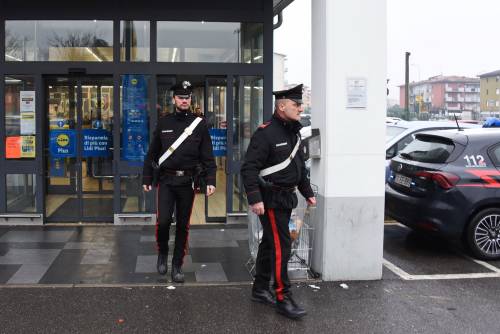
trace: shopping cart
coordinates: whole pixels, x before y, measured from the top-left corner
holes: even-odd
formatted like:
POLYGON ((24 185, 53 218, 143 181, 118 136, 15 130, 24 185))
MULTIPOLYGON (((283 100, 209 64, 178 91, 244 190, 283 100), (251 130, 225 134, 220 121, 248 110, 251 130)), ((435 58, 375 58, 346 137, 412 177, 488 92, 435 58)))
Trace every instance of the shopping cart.
MULTIPOLYGON (((312 278, 316 279, 320 276, 311 269, 312 255, 314 239, 314 232, 316 221, 316 207, 310 207, 302 196, 298 195, 298 205, 292 212, 289 224, 290 233, 292 238, 291 255, 288 264, 288 270, 291 278, 297 278, 308 279, 312 278)), ((262 234, 263 228, 257 215, 249 211, 248 237, 250 257, 246 264, 247 269, 253 278, 255 275, 255 263, 262 234)), ((315 195, 317 195, 317 186, 312 185, 315 195)))

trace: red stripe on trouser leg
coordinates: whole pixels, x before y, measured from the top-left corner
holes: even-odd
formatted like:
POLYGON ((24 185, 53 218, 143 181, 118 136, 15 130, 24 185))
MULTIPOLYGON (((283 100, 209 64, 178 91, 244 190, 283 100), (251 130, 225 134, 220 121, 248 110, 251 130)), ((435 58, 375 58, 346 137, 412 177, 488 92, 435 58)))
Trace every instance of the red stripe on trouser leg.
POLYGON ((157 188, 156 197, 156 207, 157 205, 156 212, 156 221, 155 232, 156 246, 158 253, 160 249, 158 241, 159 225, 159 192, 160 188, 158 184, 157 188))
POLYGON ((279 237, 276 223, 275 214, 273 209, 268 209, 268 212, 272 230, 273 234, 274 243, 275 251, 275 267, 276 291, 276 297, 278 301, 282 301, 284 297, 283 294, 283 290, 284 288, 281 275, 281 264, 282 260, 280 240, 279 237))
POLYGON ((185 242, 184 253, 182 259, 182 263, 183 265, 185 255, 187 254, 187 250, 189 237, 190 224, 190 220, 191 218, 195 200, 195 196, 196 196, 193 189, 193 198, 189 216, 188 218, 187 229, 187 233, 185 242))

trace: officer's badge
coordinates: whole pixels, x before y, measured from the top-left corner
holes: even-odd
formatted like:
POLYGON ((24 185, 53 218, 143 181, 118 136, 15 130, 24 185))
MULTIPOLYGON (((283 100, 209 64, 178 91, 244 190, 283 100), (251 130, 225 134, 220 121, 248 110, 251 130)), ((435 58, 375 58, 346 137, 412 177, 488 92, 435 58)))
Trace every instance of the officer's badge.
POLYGON ((191 87, 191 83, 188 81, 183 81, 182 84, 183 88, 186 89, 189 87, 191 87))

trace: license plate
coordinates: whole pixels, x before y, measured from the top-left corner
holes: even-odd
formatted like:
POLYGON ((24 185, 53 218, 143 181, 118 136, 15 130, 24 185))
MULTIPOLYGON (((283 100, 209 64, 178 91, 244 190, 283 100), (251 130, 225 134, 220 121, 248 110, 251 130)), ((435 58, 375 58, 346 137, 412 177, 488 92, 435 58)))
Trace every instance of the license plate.
POLYGON ((411 178, 404 176, 400 174, 396 174, 395 177, 394 181, 395 183, 409 188, 411 185, 411 178))

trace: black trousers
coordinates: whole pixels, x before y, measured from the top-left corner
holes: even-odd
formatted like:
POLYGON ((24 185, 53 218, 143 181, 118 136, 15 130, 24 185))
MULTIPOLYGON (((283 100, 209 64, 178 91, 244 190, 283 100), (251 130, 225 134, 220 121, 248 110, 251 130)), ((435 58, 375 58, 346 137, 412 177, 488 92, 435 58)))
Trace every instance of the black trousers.
POLYGON ((175 243, 172 263, 181 267, 186 252, 190 223, 190 219, 194 202, 195 195, 191 184, 177 185, 173 185, 168 182, 160 182, 157 188, 157 211, 156 234, 157 248, 159 253, 164 254, 168 254, 169 249, 168 245, 170 228, 173 220, 174 207, 176 211, 176 222, 175 243))
POLYGON ((291 239, 289 231, 289 221, 291 214, 291 209, 266 208, 264 215, 259 216, 263 229, 263 235, 260 243, 256 260, 256 274, 253 289, 268 289, 270 284, 271 274, 273 273, 275 278, 274 286, 277 300, 281 302, 290 289, 290 284, 287 265, 291 254, 291 239))

